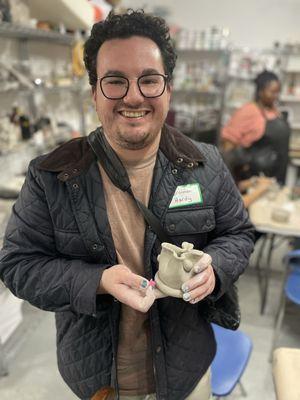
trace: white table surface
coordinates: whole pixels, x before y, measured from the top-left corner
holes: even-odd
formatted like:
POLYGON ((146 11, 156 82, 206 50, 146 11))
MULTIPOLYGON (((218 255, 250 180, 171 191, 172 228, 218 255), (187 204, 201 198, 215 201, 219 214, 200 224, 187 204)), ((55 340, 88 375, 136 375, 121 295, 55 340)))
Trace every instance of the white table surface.
POLYGON ((294 201, 290 200, 290 193, 291 189, 287 187, 284 187, 276 192, 270 191, 250 205, 249 210, 249 216, 257 231, 265 233, 271 233, 279 235, 287 236, 300 237, 300 199, 294 201), (277 222, 272 219, 272 213, 277 209, 282 209, 289 212, 289 220, 286 222, 277 222))

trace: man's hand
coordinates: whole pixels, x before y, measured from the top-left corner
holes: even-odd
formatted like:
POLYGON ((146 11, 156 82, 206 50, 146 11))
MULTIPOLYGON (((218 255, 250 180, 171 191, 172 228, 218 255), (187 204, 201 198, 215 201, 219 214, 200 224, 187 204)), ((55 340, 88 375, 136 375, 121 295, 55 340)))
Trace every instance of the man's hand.
POLYGON ((131 272, 129 268, 122 264, 118 264, 107 269, 103 272, 99 287, 98 292, 102 294, 106 293, 110 294, 122 303, 123 303, 141 312, 147 312, 150 308, 155 300, 155 296, 153 288, 149 285, 149 281, 143 277, 131 272))
POLYGON ((210 254, 204 253, 200 260, 196 263, 194 267, 194 271, 196 275, 182 285, 183 296, 183 300, 190 302, 192 305, 200 301, 213 292, 216 283, 215 274, 211 264, 212 260, 210 254))

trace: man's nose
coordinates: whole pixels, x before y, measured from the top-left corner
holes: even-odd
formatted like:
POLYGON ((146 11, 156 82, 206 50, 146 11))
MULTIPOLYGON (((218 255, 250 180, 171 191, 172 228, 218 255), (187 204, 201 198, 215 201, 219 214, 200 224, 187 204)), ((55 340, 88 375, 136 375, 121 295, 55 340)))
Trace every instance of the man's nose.
POLYGON ((139 89, 138 84, 136 81, 131 81, 126 95, 123 99, 124 103, 134 105, 142 103, 144 101, 144 97, 141 93, 139 89))

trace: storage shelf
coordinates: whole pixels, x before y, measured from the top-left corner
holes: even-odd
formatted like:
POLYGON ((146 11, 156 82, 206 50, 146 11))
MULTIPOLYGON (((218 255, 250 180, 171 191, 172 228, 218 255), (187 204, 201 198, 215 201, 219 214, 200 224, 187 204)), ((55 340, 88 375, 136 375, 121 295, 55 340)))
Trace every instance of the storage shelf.
POLYGON ((53 0, 49 1, 35 0, 28 0, 29 6, 31 12, 31 16, 39 21, 46 21, 56 26, 59 23, 63 24, 66 28, 73 30, 81 29, 82 30, 90 29, 94 22, 94 8, 90 1, 84 0, 53 0))
POLYGON ((66 45, 70 45, 73 43, 74 39, 73 35, 67 34, 61 34, 57 32, 46 31, 39 29, 28 28, 23 26, 15 25, 1 21, 0 26, 0 37, 6 37, 26 40, 28 39, 40 41, 44 41, 66 45))
POLYGON ((248 76, 248 77, 236 75, 231 74, 227 77, 231 80, 239 80, 249 82, 253 81, 254 77, 252 76, 248 76))
POLYGON ((230 109, 236 109, 241 107, 247 103, 247 101, 243 102, 229 103, 226 104, 225 102, 225 108, 230 109))
POLYGON ((220 95, 221 92, 218 90, 206 90, 188 89, 173 89, 172 93, 176 95, 178 94, 185 95, 212 95, 210 96, 220 95))
POLYGON ((81 91, 85 92, 89 90, 89 88, 82 87, 78 84, 73 84, 75 85, 62 86, 42 87, 37 86, 32 88, 33 89, 28 89, 20 87, 18 88, 13 88, 5 90, 0 90, 0 95, 4 95, 10 93, 15 93, 13 92, 24 94, 28 93, 41 92, 58 92, 58 93, 62 91, 72 91, 76 92, 81 91))
POLYGON ((291 102, 300 103, 300 96, 286 95, 284 95, 280 97, 280 101, 285 102, 291 102))
POLYGON ((176 48, 176 52, 177 52, 179 56, 182 55, 190 56, 191 55, 201 55, 205 56, 210 55, 217 55, 219 56, 221 54, 229 54, 229 51, 226 49, 201 49, 187 48, 183 49, 179 48, 176 48))

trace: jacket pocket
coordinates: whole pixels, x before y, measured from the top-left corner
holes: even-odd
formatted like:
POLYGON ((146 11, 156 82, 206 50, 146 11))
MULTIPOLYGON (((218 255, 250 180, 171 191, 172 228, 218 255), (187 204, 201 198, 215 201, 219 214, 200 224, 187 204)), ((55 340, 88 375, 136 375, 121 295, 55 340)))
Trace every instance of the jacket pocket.
POLYGON ((166 230, 170 235, 174 236, 179 235, 192 234, 203 233, 212 231, 215 227, 215 223, 214 208, 212 207, 190 208, 179 209, 173 210, 169 210, 166 215, 165 226, 166 230))
POLYGON ((173 240, 174 243, 180 246, 183 241, 187 241, 194 244, 195 248, 202 249, 207 243, 207 239, 208 233, 212 231, 215 227, 215 223, 214 206, 206 206, 208 207, 183 208, 168 210, 165 221, 164 227, 166 231, 173 240))

